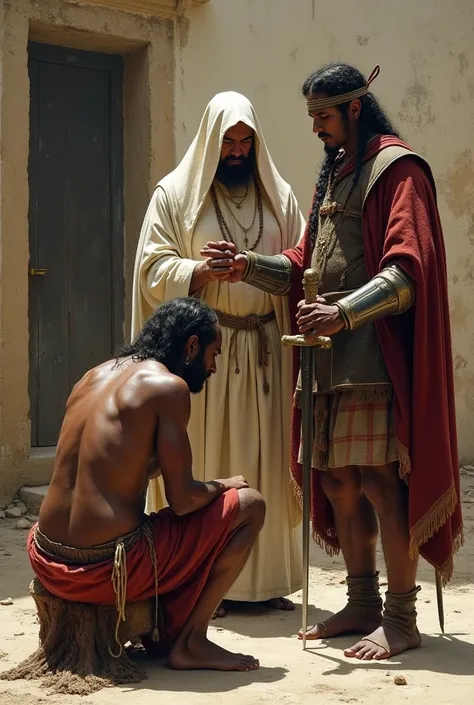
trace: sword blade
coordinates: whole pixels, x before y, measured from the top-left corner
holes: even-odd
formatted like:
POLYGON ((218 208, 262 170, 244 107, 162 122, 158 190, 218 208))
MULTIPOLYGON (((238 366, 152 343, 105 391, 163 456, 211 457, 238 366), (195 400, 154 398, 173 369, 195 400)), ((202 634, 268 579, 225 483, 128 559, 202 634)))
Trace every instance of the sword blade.
POLYGON ((302 616, 303 649, 306 650, 306 635, 308 623, 309 577, 310 516, 311 479, 312 463, 314 418, 313 403, 314 357, 314 347, 301 348, 301 373, 302 395, 302 427, 303 449, 303 479, 302 484, 303 502, 302 539, 303 563, 303 583, 302 616))
POLYGON ((440 573, 435 569, 436 583, 437 604, 438 610, 439 622, 442 633, 444 634, 444 610, 443 597, 442 582, 440 573))

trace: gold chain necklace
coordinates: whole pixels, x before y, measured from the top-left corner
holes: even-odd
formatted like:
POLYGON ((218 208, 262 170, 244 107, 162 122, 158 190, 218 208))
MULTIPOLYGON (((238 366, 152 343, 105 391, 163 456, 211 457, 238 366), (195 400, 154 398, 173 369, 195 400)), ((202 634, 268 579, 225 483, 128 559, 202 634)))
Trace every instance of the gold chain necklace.
MULTIPOLYGON (((226 241, 236 244, 229 227, 224 218, 218 200, 215 185, 212 183, 210 190, 211 199, 214 207, 219 227, 221 234, 226 241)), ((244 233, 244 238, 245 250, 254 251, 260 242, 263 234, 264 223, 263 212, 263 204, 261 192, 257 181, 255 181, 255 186, 257 210, 259 214, 259 231, 256 239, 252 246, 249 246, 247 233, 244 233)))
POLYGON ((240 210, 249 193, 250 183, 249 180, 245 193, 241 196, 233 196, 230 192, 230 190, 227 194, 218 182, 217 186, 222 196, 225 200, 229 200, 234 203, 234 205, 240 210))
POLYGON ((254 207, 254 212, 252 221, 250 226, 247 228, 242 225, 237 218, 230 207, 227 201, 224 201, 227 211, 234 221, 244 234, 245 238, 246 238, 248 234, 253 228, 255 224, 258 209, 258 205, 257 198, 255 198, 254 207))

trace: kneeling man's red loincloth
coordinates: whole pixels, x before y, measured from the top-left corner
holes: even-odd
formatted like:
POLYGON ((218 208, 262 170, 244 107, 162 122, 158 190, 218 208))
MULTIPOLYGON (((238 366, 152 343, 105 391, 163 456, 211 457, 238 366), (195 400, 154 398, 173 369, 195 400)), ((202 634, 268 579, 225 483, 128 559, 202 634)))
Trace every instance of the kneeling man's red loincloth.
MULTIPOLYGON (((159 636, 166 642, 173 643, 189 617, 206 584, 213 564, 232 536, 231 528, 238 508, 238 492, 234 489, 225 493, 202 510, 181 517, 174 514, 169 507, 151 515, 150 520, 156 557, 158 586, 165 633, 159 636)), ((35 525, 28 538, 28 552, 33 571, 48 591, 65 600, 101 605, 115 605, 116 600, 112 580, 113 559, 93 564, 79 564, 63 563, 60 558, 54 559, 40 549, 34 539, 35 525)), ((127 576, 126 601, 132 602, 155 597, 155 575, 148 542, 141 533, 138 539, 126 554, 127 576)))

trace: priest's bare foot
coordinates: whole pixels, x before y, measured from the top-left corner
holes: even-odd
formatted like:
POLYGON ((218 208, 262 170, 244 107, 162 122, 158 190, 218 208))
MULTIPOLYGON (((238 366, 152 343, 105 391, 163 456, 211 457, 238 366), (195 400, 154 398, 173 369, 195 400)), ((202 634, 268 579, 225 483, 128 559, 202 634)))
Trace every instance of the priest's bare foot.
POLYGON ((287 598, 281 597, 279 598, 275 598, 267 600, 264 604, 265 604, 271 608, 276 610, 289 611, 293 611, 295 608, 295 604, 287 598))
MULTIPOLYGON (((377 610, 372 613, 368 613, 365 615, 356 614, 348 605, 340 611, 323 622, 311 627, 307 630, 306 637, 307 640, 323 639, 348 634, 355 634, 377 629, 381 623, 382 619, 381 611, 377 610)), ((298 634, 298 639, 302 640, 303 636, 302 630, 298 634)))
POLYGON ((259 668, 259 661, 248 655, 238 654, 230 652, 209 641, 205 636, 197 639, 189 639, 185 641, 178 641, 172 651, 168 660, 168 664, 170 668, 178 670, 191 670, 202 669, 224 671, 252 671, 259 668))
POLYGON ((412 636, 407 637, 388 627, 382 625, 371 634, 360 641, 353 647, 344 651, 345 656, 351 658, 356 658, 362 660, 383 660, 399 654, 407 650, 418 648, 422 641, 421 636, 417 628, 412 636))

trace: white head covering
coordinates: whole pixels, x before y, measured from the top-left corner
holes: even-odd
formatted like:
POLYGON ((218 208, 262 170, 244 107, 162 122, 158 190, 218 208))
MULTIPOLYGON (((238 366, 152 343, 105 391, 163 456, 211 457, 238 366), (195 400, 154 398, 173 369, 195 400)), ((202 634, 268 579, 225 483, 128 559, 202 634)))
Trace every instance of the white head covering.
MULTIPOLYGON (((263 137, 262 131, 254 110, 247 98, 235 92, 225 92, 215 96, 207 107, 196 136, 184 157, 176 169, 160 181, 152 197, 144 220, 136 254, 133 287, 132 322, 132 336, 136 335, 145 321, 150 317, 158 305, 178 296, 187 296, 196 263, 193 254, 192 242, 194 229, 215 176, 219 162, 225 133, 240 121, 254 130, 256 158, 259 178, 280 227, 280 251, 295 247, 303 235, 305 223, 291 188, 281 177, 272 160, 263 137)), ((277 312, 281 309, 281 302, 275 299, 274 305, 277 312)))
POLYGON ((285 228, 286 218, 286 208, 291 190, 290 186, 282 179, 270 155, 264 139, 262 130, 254 109, 249 100, 241 94, 231 91, 217 94, 208 104, 202 119, 196 136, 181 162, 174 171, 164 178, 159 184, 169 195, 180 211, 179 218, 188 233, 192 233, 216 173, 220 158, 224 136, 230 128, 241 122, 255 131, 255 151, 259 177, 281 228, 285 228))

